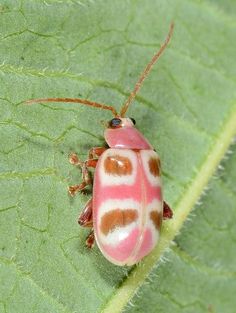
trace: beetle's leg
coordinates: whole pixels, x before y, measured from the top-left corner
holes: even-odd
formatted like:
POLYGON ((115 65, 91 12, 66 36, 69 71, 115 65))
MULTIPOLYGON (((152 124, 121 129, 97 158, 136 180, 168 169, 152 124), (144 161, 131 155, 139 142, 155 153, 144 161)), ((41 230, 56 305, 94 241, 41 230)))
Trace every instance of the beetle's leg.
POLYGON ((80 166, 82 170, 82 178, 83 180, 81 184, 75 185, 69 187, 69 193, 73 196, 78 192, 83 190, 87 185, 92 184, 92 180, 88 170, 89 167, 95 168, 98 160, 97 157, 98 157, 107 149, 104 147, 95 147, 89 150, 89 159, 84 162, 81 161, 76 153, 72 153, 69 158, 69 160, 71 164, 76 166, 80 166))
POLYGON ((167 203, 164 201, 163 206, 163 219, 168 219, 172 218, 173 214, 173 212, 167 203))
POLYGON ((91 227, 93 226, 92 213, 92 199, 93 198, 89 199, 84 208, 82 212, 79 217, 78 222, 80 226, 85 227, 91 227))
MULTIPOLYGON (((97 158, 97 157, 101 156, 101 154, 108 148, 102 147, 94 147, 89 150, 88 159, 88 160, 97 158)), ((82 166, 83 164, 83 162, 81 161, 76 153, 71 153, 69 157, 69 161, 72 165, 79 166, 77 165, 82 166)))
POLYGON ((77 165, 82 166, 83 162, 79 160, 78 155, 75 153, 71 153, 69 157, 69 161, 72 165, 79 166, 77 165))
MULTIPOLYGON (((93 227, 92 210, 92 199, 93 198, 89 199, 84 208, 82 212, 79 217, 78 222, 80 226, 85 227, 93 227)), ((95 239, 94 236, 94 231, 92 230, 88 236, 86 240, 86 245, 88 248, 92 248, 94 244, 95 239)))
POLYGON ((68 192, 69 190, 70 195, 74 196, 77 192, 81 191, 88 185, 92 183, 92 181, 88 170, 85 164, 86 163, 82 163, 81 165, 82 171, 82 177, 83 181, 79 184, 77 185, 69 186, 68 192))
POLYGON ((69 186, 68 190, 71 196, 73 196, 78 192, 82 190, 87 186, 86 182, 82 182, 82 183, 77 185, 69 186))
POLYGON ((89 248, 93 248, 95 240, 94 231, 92 230, 90 234, 88 236, 86 240, 86 246, 89 248))
POLYGON ((92 184, 92 180, 90 174, 88 170, 88 166, 89 167, 95 168, 98 160, 96 159, 88 159, 87 161, 83 162, 82 162, 78 159, 77 155, 73 153, 70 157, 70 162, 74 165, 78 165, 81 167, 82 171, 82 179, 83 179, 82 183, 81 183, 77 185, 69 186, 69 193, 73 196, 78 192, 83 190, 87 185, 92 184))
POLYGON ((89 159, 93 159, 102 155, 102 153, 108 148, 102 147, 94 147, 90 149, 89 152, 89 159))

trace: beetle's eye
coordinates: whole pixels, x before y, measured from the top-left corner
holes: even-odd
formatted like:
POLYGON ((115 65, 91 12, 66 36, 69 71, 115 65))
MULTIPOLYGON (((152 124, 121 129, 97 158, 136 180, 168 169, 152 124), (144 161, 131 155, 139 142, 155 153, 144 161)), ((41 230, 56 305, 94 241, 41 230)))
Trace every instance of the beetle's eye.
POLYGON ((130 118, 134 125, 136 124, 136 122, 134 118, 130 118))
POLYGON ((117 128, 121 126, 121 121, 122 123, 121 119, 117 118, 113 118, 109 123, 109 127, 112 128, 117 128))

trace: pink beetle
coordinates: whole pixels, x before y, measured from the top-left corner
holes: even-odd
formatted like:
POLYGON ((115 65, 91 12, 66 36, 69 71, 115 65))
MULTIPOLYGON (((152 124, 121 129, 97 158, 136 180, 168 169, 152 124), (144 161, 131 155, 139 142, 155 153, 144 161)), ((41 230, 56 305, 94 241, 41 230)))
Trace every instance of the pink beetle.
POLYGON ((108 124, 104 136, 109 148, 97 147, 90 150, 88 159, 82 163, 75 153, 71 154, 70 161, 73 165, 81 165, 83 181, 79 184, 68 188, 71 195, 82 190, 92 182, 88 169, 90 167, 95 168, 93 187, 93 198, 89 200, 79 218, 79 224, 84 227, 91 227, 92 231, 88 237, 86 243, 88 247, 92 247, 95 239, 103 255, 111 262, 117 265, 132 265, 136 263, 153 250, 159 240, 162 218, 172 218, 172 212, 168 205, 163 201, 160 174, 160 160, 158 155, 150 144, 138 130, 134 127, 135 121, 131 118, 124 117, 129 105, 134 99, 148 73, 168 44, 173 32, 173 24, 171 24, 168 36, 158 52, 154 56, 141 75, 128 99, 122 108, 119 115, 113 107, 83 99, 61 98, 34 99, 26 102, 30 104, 36 102, 74 102, 109 110, 113 113, 114 117, 108 124))

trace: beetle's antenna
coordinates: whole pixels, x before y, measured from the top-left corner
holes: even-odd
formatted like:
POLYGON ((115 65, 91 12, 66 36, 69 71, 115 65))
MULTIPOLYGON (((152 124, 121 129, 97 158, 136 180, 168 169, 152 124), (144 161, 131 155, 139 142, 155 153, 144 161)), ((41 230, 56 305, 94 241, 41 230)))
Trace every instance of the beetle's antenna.
POLYGON ((114 107, 103 104, 102 104, 85 99, 75 98, 40 98, 38 99, 32 99, 25 102, 27 104, 32 104, 42 102, 65 102, 78 103, 82 104, 99 108, 106 110, 110 110, 113 114, 115 117, 119 115, 118 114, 114 107))
POLYGON ((128 108, 131 103, 135 98, 141 87, 143 82, 148 75, 151 70, 153 66, 157 61, 167 46, 171 38, 173 33, 174 25, 172 22, 170 26, 169 32, 164 42, 159 50, 153 57, 144 70, 141 75, 139 79, 135 85, 134 89, 131 93, 129 97, 123 106, 122 105, 120 116, 123 117, 128 109, 128 108))

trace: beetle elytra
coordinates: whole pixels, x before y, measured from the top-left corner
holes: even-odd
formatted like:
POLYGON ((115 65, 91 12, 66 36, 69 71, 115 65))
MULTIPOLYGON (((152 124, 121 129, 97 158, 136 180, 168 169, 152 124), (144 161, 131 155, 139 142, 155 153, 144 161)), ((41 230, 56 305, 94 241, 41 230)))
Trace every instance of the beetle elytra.
POLYGON ((81 162, 75 152, 69 156, 71 164, 82 167, 82 183, 69 187, 69 193, 73 195, 82 190, 88 185, 93 183, 93 197, 86 204, 79 218, 79 224, 84 227, 90 227, 92 230, 86 241, 87 247, 92 247, 95 239, 102 253, 108 260, 117 265, 134 265, 153 250, 158 241, 163 217, 172 218, 172 212, 168 205, 163 201, 162 194, 160 159, 152 146, 134 126, 135 122, 132 118, 125 117, 126 112, 140 89, 144 80, 168 44, 173 33, 173 22, 165 41, 143 71, 130 95, 118 114, 114 107, 85 99, 69 98, 57 98, 33 99, 25 102, 29 104, 40 102, 74 102, 111 111, 114 117, 107 125, 104 136, 109 148, 99 147, 91 148, 87 161, 81 162), (95 168, 94 177, 92 182, 88 168, 95 168))

